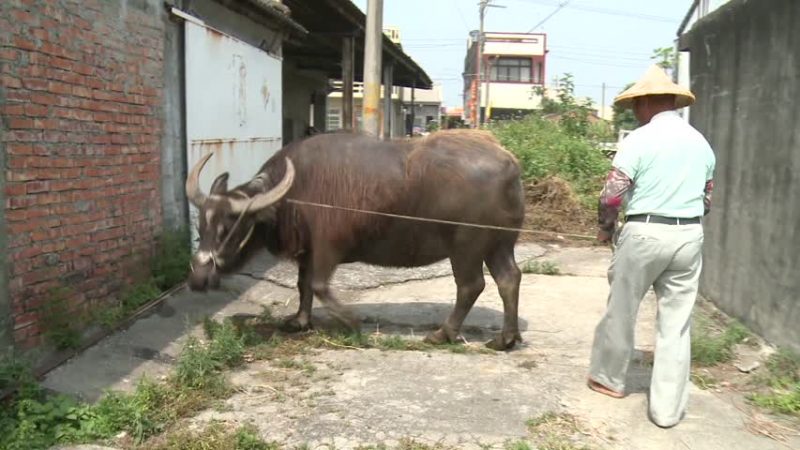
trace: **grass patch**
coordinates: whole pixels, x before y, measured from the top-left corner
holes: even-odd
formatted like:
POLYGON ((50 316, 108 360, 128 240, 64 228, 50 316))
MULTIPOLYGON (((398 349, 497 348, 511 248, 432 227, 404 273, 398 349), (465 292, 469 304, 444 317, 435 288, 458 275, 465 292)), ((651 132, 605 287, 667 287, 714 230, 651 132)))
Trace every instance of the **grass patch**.
POLYGON ((767 387, 766 392, 753 394, 749 399, 757 405, 778 413, 800 416, 800 356, 786 349, 782 349, 770 356, 766 364, 767 374, 758 381, 767 387))
POLYGON ((242 363, 245 345, 231 323, 224 322, 208 343, 202 343, 195 339, 189 339, 181 352, 175 372, 163 384, 143 378, 132 393, 109 392, 94 405, 82 403, 63 395, 49 396, 34 381, 28 370, 15 361, 0 362, 0 378, 4 384, 23 384, 16 395, 0 407, 0 448, 9 449, 47 448, 57 444, 96 442, 107 442, 124 431, 134 446, 165 430, 179 419, 209 406, 216 400, 226 397, 231 391, 222 373, 223 369, 242 363))
POLYGON ((521 269, 522 273, 529 274, 554 275, 561 275, 560 269, 556 263, 551 261, 528 261, 523 265, 521 269))
POLYGON ((149 443, 146 448, 154 450, 279 450, 283 448, 280 444, 273 442, 267 442, 262 439, 255 428, 251 426, 243 426, 234 430, 230 430, 223 423, 215 422, 210 424, 201 431, 195 431, 184 429, 178 429, 169 433, 165 437, 160 437, 149 443))
POLYGON ((81 328, 84 321, 80 317, 77 321, 69 300, 74 292, 62 286, 49 290, 48 299, 41 311, 41 322, 44 329, 44 338, 58 350, 74 349, 80 346, 82 339, 81 328))
POLYGON ((386 351, 448 351, 454 353, 495 354, 495 351, 481 345, 471 344, 451 343, 439 345, 430 344, 421 340, 404 338, 400 336, 354 333, 328 333, 321 331, 313 331, 300 336, 284 336, 280 334, 274 334, 251 347, 248 352, 254 359, 265 360, 265 359, 284 360, 303 353, 311 349, 354 350, 376 349, 386 351))
POLYGON ((709 374, 692 371, 691 376, 691 381, 698 387, 703 390, 711 389, 717 386, 718 382, 716 378, 709 374))
POLYGON ((542 450, 589 450, 589 447, 579 441, 580 435, 580 425, 578 419, 573 415, 566 413, 547 412, 526 422, 529 431, 535 440, 536 448, 542 450))
POLYGON ((113 328, 142 306, 158 297, 161 293, 184 281, 189 271, 189 264, 191 256, 190 240, 188 230, 182 229, 178 230, 166 230, 157 239, 155 255, 150 259, 150 270, 149 277, 143 281, 130 286, 122 291, 116 303, 105 308, 98 309, 94 316, 95 322, 107 328, 113 328))
POLYGON ((729 362, 734 356, 734 346, 740 343, 750 336, 750 332, 738 322, 732 321, 721 329, 715 327, 713 321, 702 313, 697 313, 693 319, 691 339, 691 347, 692 361, 696 364, 702 366, 711 366, 722 363, 729 362))

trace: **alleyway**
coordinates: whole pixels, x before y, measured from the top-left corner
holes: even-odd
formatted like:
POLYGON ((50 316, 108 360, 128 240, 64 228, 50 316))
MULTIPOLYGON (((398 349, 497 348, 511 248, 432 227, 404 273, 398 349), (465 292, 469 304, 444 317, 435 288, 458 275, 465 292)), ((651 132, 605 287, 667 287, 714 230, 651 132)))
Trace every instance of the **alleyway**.
MULTIPOLYGON (((638 334, 640 353, 630 373, 631 395, 617 401, 591 392, 584 385, 593 330, 603 311, 607 289, 605 271, 610 255, 604 248, 561 249, 524 244, 517 253, 521 263, 534 258, 555 262, 562 276, 525 274, 521 289, 520 316, 524 346, 504 354, 364 350, 360 349, 310 350, 297 361, 309 371, 283 368, 277 360, 251 363, 229 375, 240 390, 221 407, 204 412, 189 421, 196 424, 214 419, 238 424, 252 421, 265 439, 284 443, 290 449, 307 443, 312 448, 352 448, 366 444, 394 444, 407 437, 426 444, 460 448, 503 447, 530 434, 525 423, 531 419, 561 413, 570 414, 581 444, 593 448, 634 449, 763 449, 800 448, 799 438, 784 444, 747 431, 748 414, 724 397, 697 388, 693 389, 687 418, 672 430, 660 430, 647 420, 646 393, 650 369, 642 356, 650 350, 655 303, 649 296, 643 304, 638 334)), ((95 398, 106 388, 129 389, 143 373, 156 378, 170 370, 188 326, 208 314, 220 319, 239 313, 260 313, 265 304, 277 315, 296 310, 295 275, 291 266, 273 263, 266 256, 250 265, 246 272, 226 280, 224 292, 202 295, 183 291, 167 301, 157 313, 141 320, 127 331, 111 337, 50 374, 45 384, 50 388, 95 398)), ((341 267, 334 284, 344 300, 353 305, 364 320, 361 331, 419 337, 440 322, 452 307, 454 287, 447 263, 418 270, 384 270, 355 265, 341 267)), ((481 345, 502 322, 502 306, 489 275, 486 288, 467 320, 464 336, 470 345, 481 345)), ((325 318, 324 310, 315 309, 315 318, 325 318)))

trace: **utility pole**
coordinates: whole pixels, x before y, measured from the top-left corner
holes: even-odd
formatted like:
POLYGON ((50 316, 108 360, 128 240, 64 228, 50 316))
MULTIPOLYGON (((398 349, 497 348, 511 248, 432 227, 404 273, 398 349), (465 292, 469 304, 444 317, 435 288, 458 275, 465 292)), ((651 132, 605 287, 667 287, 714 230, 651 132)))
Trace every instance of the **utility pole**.
POLYGON ((504 8, 504 6, 490 4, 494 0, 480 0, 479 7, 479 12, 480 22, 478 38, 477 65, 476 75, 477 77, 477 108, 475 128, 480 128, 483 123, 483 114, 481 109, 482 101, 482 97, 481 93, 482 89, 483 75, 482 61, 483 57, 485 39, 484 34, 484 21, 487 7, 497 7, 504 8))
POLYGON ((374 136, 379 136, 380 126, 380 102, 382 69, 382 43, 383 33, 382 28, 383 0, 368 0, 367 7, 367 24, 365 40, 364 67, 363 127, 365 131, 374 136))
POLYGON ((605 94, 606 96, 606 84, 604 81, 602 84, 602 92, 601 99, 602 97, 601 106, 600 117, 604 119, 605 119, 605 111, 606 99, 605 94))
POLYGON ((477 86, 477 102, 475 122, 475 128, 480 128, 483 122, 482 105, 482 68, 484 33, 484 27, 485 11, 489 4, 490 0, 481 0, 479 4, 479 14, 480 22, 478 38, 478 44, 476 68, 477 86))

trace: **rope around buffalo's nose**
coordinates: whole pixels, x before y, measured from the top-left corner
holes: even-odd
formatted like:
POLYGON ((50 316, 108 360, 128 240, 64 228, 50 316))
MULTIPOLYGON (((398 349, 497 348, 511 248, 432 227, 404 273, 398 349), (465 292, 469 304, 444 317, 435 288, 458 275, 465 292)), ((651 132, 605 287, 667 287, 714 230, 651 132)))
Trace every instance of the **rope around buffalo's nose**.
POLYGON ((567 237, 575 239, 588 240, 596 240, 594 236, 578 234, 562 233, 552 231, 527 229, 497 226, 462 222, 412 216, 373 211, 339 206, 327 204, 291 199, 286 199, 286 201, 293 204, 358 213, 413 221, 442 224, 494 230, 547 235, 567 237))

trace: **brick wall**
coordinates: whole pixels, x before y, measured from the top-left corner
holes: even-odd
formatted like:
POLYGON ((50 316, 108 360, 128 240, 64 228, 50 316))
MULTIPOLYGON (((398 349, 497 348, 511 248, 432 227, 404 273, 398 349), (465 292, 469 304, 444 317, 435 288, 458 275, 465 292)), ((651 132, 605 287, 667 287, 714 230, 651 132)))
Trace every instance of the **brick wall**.
POLYGON ((159 184, 162 125, 162 104, 164 29, 160 3, 156 0, 1 0, 0 13, 0 150, 6 155, 5 216, 8 233, 7 265, 14 339, 23 349, 41 344, 41 309, 54 287, 67 286, 71 290, 70 304, 78 311, 111 299, 131 278, 151 250, 153 239, 161 224, 159 184))

